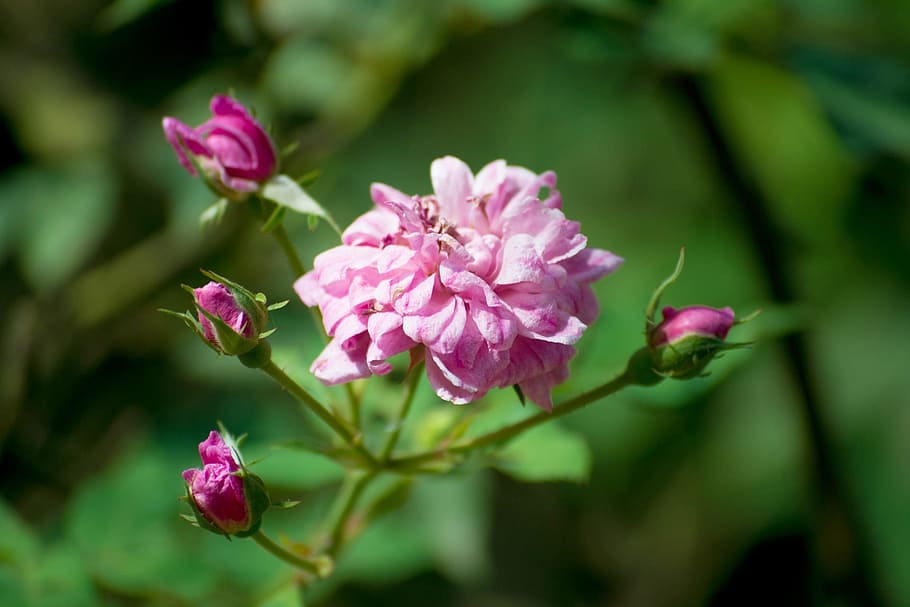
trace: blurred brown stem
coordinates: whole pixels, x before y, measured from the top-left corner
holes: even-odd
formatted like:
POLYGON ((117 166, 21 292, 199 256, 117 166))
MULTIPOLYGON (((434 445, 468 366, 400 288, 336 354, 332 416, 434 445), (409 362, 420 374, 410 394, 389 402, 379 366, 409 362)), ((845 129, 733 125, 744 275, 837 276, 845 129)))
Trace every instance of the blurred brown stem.
MULTIPOLYGON (((805 421, 812 457, 816 516, 816 551, 820 561, 823 589, 826 594, 843 594, 849 596, 856 604, 871 607, 884 604, 869 574, 867 547, 858 515, 837 468, 831 442, 826 427, 817 385, 810 362, 805 331, 794 331, 781 338, 785 358, 800 395, 801 411, 805 421), (825 547, 845 545, 837 562, 828 562, 825 547)), ((737 161, 737 153, 715 115, 701 78, 693 75, 683 75, 674 80, 678 91, 701 129, 710 155, 709 159, 744 219, 771 295, 777 302, 790 303, 797 300, 797 293, 787 269, 792 265, 787 255, 786 239, 775 222, 760 188, 748 170, 737 161)))

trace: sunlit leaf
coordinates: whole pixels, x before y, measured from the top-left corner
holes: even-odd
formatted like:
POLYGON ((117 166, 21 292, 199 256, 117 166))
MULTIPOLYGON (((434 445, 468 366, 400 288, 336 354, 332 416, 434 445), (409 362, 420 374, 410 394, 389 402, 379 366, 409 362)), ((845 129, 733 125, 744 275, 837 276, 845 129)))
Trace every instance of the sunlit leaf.
POLYGON ((318 203, 296 182, 286 175, 278 175, 265 182, 259 193, 265 198, 281 206, 302 214, 319 217, 323 219, 337 231, 339 231, 330 214, 318 203))

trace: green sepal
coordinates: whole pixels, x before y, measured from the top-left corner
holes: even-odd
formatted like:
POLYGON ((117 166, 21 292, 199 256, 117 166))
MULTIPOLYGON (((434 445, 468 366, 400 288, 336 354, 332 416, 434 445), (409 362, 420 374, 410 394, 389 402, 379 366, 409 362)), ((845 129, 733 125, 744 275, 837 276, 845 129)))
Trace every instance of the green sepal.
POLYGON ((292 142, 283 147, 280 152, 280 156, 284 158, 289 156, 295 152, 299 148, 300 142, 298 141, 292 141, 292 142))
POLYGON ((207 347, 220 354, 222 353, 217 347, 208 341, 204 334, 202 327, 197 318, 188 312, 178 313, 178 312, 162 308, 159 308, 158 311, 165 314, 181 319, 203 342, 207 347))
POLYGON ((220 283, 230 290, 238 306, 244 310, 252 323, 255 335, 264 330, 267 321, 268 313, 266 305, 266 299, 264 294, 255 294, 241 285, 227 278, 213 272, 206 270, 201 270, 201 273, 212 280, 220 283))
POLYGON ((236 533, 234 535, 241 538, 250 536, 256 533, 261 526, 263 515, 267 509, 272 505, 265 485, 261 478, 256 475, 251 473, 244 467, 237 474, 243 479, 244 493, 250 516, 250 528, 236 533))
POLYGON ((321 175, 321 173, 318 169, 314 169, 297 178, 296 181, 301 187, 306 187, 316 182, 321 175))
POLYGON ((713 336, 693 334, 651 350, 651 359, 655 372, 665 377, 677 379, 688 379, 703 376, 705 367, 721 352, 751 346, 752 342, 742 342, 736 343, 726 342, 713 336))
POLYGON ((635 385, 646 386, 654 385, 664 380, 665 376, 655 370, 655 365, 650 351, 646 346, 638 350, 629 358, 625 374, 635 385))
POLYGON ((212 314, 203 308, 198 306, 197 307, 199 311, 212 325, 221 352, 228 355, 241 355, 246 353, 255 348, 260 340, 248 338, 236 332, 219 317, 212 314))
POLYGON ((192 496, 189 484, 185 485, 186 495, 181 497, 189 503, 193 512, 193 516, 181 515, 185 519, 208 531, 230 538, 231 535, 238 537, 247 537, 254 534, 259 530, 265 511, 272 505, 265 484, 260 477, 250 472, 245 463, 239 448, 246 438, 246 433, 236 437, 229 432, 220 420, 217 424, 223 442, 230 450, 233 458, 239 469, 234 474, 242 479, 244 491, 244 498, 249 515, 247 528, 233 533, 229 533, 208 519, 199 508, 192 496))
POLYGON ((526 399, 524 394, 522 390, 518 384, 513 384, 513 388, 522 406, 526 406, 526 399))
POLYGON ((254 347, 248 351, 238 355, 238 360, 245 366, 249 368, 258 369, 265 367, 271 360, 271 347, 267 341, 260 339, 254 347))
MULTIPOLYGON (((237 306, 243 310, 251 326, 254 337, 247 337, 237 332, 220 318, 212 314, 197 304, 197 308, 202 315, 211 322, 221 351, 225 354, 232 355, 243 355, 253 350, 259 343, 268 321, 268 309, 266 296, 261 293, 254 293, 239 284, 211 271, 201 270, 202 274, 214 281, 224 285, 230 292, 237 306)), ((183 287, 193 294, 195 301, 195 290, 185 286, 183 287)))
POLYGON ((181 517, 198 527, 216 534, 224 536, 229 538, 230 536, 222 529, 210 521, 199 508, 192 496, 189 485, 185 485, 186 494, 185 499, 189 504, 193 514, 192 516, 186 515, 181 515, 181 517))
POLYGON ((654 319, 655 314, 658 307, 660 298, 665 290, 677 280, 681 274, 685 263, 685 247, 681 247, 676 266, 672 274, 665 279, 657 288, 653 293, 645 312, 646 320, 646 326, 645 333, 649 334, 652 328, 657 324, 654 319))
POLYGON ((288 207, 276 206, 269 217, 260 229, 261 233, 269 233, 279 226, 280 226, 288 207))

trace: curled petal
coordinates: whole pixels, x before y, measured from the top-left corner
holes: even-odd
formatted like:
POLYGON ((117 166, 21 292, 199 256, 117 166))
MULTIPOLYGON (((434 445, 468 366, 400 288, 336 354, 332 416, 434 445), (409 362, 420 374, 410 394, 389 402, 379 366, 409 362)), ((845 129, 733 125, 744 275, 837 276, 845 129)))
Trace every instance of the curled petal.
POLYGON ((578 223, 565 219, 554 172, 539 174, 495 160, 474 176, 463 162, 451 156, 435 160, 431 167, 432 196, 409 196, 384 184, 372 184, 371 195, 377 207, 360 217, 344 232, 343 245, 317 256, 313 269, 294 285, 303 302, 320 307, 326 328, 334 339, 313 365, 314 373, 327 384, 390 371, 389 358, 407 350, 422 348, 429 381, 440 398, 459 404, 476 400, 495 387, 519 386, 532 401, 544 408, 552 406, 549 389, 566 378, 573 347, 599 311, 590 283, 618 268, 621 259, 605 251, 590 249, 578 223))

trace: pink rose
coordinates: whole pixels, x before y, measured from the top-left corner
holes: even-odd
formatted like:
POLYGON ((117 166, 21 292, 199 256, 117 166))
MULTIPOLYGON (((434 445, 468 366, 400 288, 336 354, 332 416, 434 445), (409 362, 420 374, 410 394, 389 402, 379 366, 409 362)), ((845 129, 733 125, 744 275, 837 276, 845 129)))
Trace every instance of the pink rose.
POLYGON ((735 323, 734 311, 728 307, 720 309, 704 306, 694 306, 678 309, 668 306, 663 309, 663 320, 648 331, 647 340, 655 370, 662 375, 683 379, 694 377, 700 375, 709 362, 719 351, 740 345, 723 343, 730 329, 735 323))
POLYGON ((187 486, 187 494, 196 515, 197 524, 208 530, 227 535, 247 536, 256 532, 260 525, 263 511, 268 507, 268 498, 261 480, 243 469, 233 451, 217 431, 212 431, 207 439, 199 444, 199 451, 203 465, 202 469, 187 469, 182 474, 187 486))
POLYGON ((416 348, 423 348, 428 378, 440 398, 458 404, 473 402, 493 388, 517 385, 529 399, 546 410, 552 407, 550 388, 568 378, 568 362, 576 352, 573 346, 600 311, 590 283, 614 271, 623 261, 611 252, 590 248, 577 223, 565 218, 554 172, 535 174, 525 168, 510 166, 501 160, 490 163, 475 176, 463 162, 449 156, 432 162, 433 195, 412 197, 386 185, 374 184, 370 190, 376 207, 354 221, 342 235, 343 244, 317 256, 313 269, 294 284, 304 304, 320 307, 326 332, 333 338, 310 369, 325 384, 335 384, 391 371, 389 357, 416 348))
POLYGON ((163 126, 167 140, 174 148, 181 164, 195 177, 197 172, 187 153, 192 155, 207 177, 218 190, 224 193, 255 191, 277 171, 277 156, 271 140, 263 128, 240 103, 227 96, 219 95, 212 98, 210 106, 213 116, 200 126, 193 128, 172 117, 164 117, 163 126))

